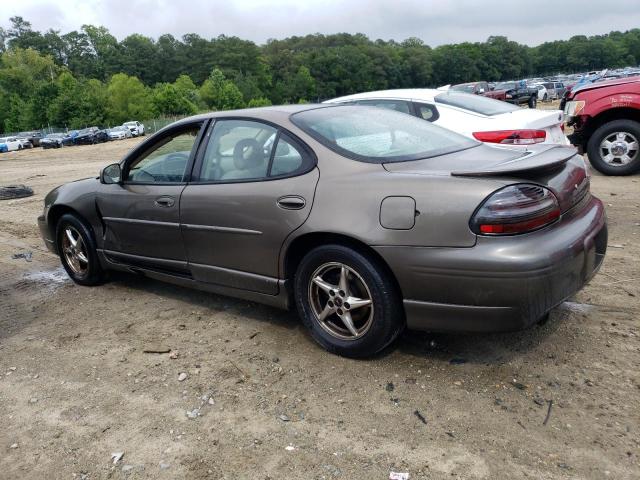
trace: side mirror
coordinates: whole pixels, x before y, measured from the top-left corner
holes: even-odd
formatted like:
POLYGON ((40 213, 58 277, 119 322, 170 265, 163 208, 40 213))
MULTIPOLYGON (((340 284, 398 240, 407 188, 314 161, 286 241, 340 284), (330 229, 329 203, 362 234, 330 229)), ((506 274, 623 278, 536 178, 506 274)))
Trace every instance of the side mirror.
POLYGON ((103 184, 119 184, 123 181, 121 177, 122 173, 121 167, 119 163, 114 163, 103 168, 100 173, 100 182, 103 184))

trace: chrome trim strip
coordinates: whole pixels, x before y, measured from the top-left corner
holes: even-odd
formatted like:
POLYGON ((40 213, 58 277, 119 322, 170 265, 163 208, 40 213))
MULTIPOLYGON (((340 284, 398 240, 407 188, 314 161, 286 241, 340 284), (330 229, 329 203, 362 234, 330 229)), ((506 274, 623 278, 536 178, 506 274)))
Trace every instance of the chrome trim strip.
POLYGON ((216 232, 229 233, 241 234, 252 235, 262 235, 263 232, 254 230, 238 228, 216 226, 204 225, 185 224, 181 224, 182 227, 189 230, 210 231, 216 232))
POLYGON ((105 217, 107 216, 101 218, 107 222, 117 223, 136 224, 170 227, 179 228, 180 224, 178 223, 147 220, 115 217, 105 217))

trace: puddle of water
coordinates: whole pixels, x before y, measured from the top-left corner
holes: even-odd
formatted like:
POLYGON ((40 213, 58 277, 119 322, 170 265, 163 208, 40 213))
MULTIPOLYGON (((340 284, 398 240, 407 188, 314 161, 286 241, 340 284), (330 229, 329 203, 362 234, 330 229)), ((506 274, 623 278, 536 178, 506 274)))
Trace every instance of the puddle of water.
POLYGON ((582 303, 566 301, 561 304, 561 307, 572 312, 577 313, 585 314, 589 312, 596 307, 594 305, 582 303))
POLYGON ((61 285, 71 281, 68 275, 62 266, 55 269, 47 271, 39 271, 29 272, 25 274, 23 278, 30 281, 34 282, 43 283, 54 286, 61 285))

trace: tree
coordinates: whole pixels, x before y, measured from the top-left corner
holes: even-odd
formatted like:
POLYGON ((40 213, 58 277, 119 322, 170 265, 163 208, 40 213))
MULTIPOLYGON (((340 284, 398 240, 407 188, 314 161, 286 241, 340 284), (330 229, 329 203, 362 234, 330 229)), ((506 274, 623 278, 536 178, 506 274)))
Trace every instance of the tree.
POLYGON ((106 112, 107 110, 107 119, 113 124, 120 124, 126 121, 134 119, 144 120, 152 117, 152 102, 148 89, 137 77, 133 77, 123 73, 119 73, 112 76, 107 86, 108 98, 106 112))

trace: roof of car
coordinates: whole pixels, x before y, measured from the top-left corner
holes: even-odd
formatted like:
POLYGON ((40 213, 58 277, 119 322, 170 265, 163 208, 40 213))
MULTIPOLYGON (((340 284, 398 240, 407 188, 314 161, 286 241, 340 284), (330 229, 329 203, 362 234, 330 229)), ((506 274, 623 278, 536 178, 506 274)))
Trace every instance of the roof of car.
POLYGON ((378 98, 399 99, 408 99, 433 100, 435 96, 444 92, 444 90, 432 89, 422 88, 424 89, 404 89, 384 90, 362 93, 340 97, 329 100, 323 103, 336 103, 345 101, 363 99, 374 99, 378 98))

